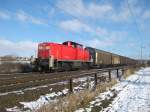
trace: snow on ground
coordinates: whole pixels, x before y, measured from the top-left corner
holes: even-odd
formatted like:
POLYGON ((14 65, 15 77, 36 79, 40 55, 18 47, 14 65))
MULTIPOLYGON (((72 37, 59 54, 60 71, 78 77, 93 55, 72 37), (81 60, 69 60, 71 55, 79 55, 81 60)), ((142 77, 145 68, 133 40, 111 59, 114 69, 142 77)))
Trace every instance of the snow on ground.
MULTIPOLYGON (((51 93, 44 95, 40 96, 40 98, 35 101, 27 102, 20 102, 20 105, 21 103, 24 107, 24 110, 25 108, 30 110, 32 111, 40 108, 42 105, 55 102, 59 100, 57 100, 58 97, 66 95, 69 91, 68 89, 63 89, 62 91, 56 92, 51 92, 51 93)), ((85 77, 81 78, 78 78, 72 81, 75 83, 79 83, 77 82, 81 83, 77 86, 73 88, 73 92, 77 92, 83 90, 84 90, 87 85, 87 76, 86 78, 85 77)), ((20 108, 16 106, 12 108, 6 108, 7 111, 16 112, 24 111, 22 109, 18 109, 20 108)), ((53 84, 49 84, 52 85, 60 85, 68 83, 66 81, 62 81, 62 82, 55 83, 53 84)), ((89 82, 89 88, 92 88, 94 85, 94 81, 90 81, 92 82, 89 82)), ((36 87, 32 88, 28 88, 24 90, 30 90, 35 89, 38 87, 34 88, 36 87)), ((13 92, 15 93, 19 92, 17 91, 13 92)), ((88 78, 91 79, 91 77, 88 78)), ((42 87, 44 86, 39 86, 42 87)), ((51 90, 52 91, 52 87, 51 90)), ((1 93, 0 95, 2 95, 1 93)))
POLYGON ((106 112, 150 112, 150 68, 144 68, 129 77, 125 80, 120 80, 122 81, 111 88, 111 89, 106 92, 102 93, 95 97, 95 100, 91 101, 89 105, 87 107, 76 110, 75 112, 91 112, 95 108, 100 111, 94 111, 97 112, 101 111, 106 112), (108 100, 110 100, 112 97, 113 99, 114 94, 118 94, 117 95, 109 105, 108 107, 103 109, 102 102, 103 101, 107 99, 108 100))
MULTIPOLYGON (((57 101, 57 97, 62 96, 68 93, 68 89, 64 89, 64 90, 57 92, 52 92, 48 94, 40 96, 40 98, 38 100, 29 102, 19 102, 25 107, 23 108, 27 108, 31 110, 31 111, 39 108, 43 105, 49 103, 55 102, 57 101)), ((114 85, 114 89, 116 89, 116 91, 113 91, 113 94, 111 90, 100 94, 100 95, 96 97, 95 101, 90 102, 90 106, 87 108, 86 109, 87 112, 90 112, 92 108, 92 107, 96 106, 100 106, 101 105, 101 101, 107 99, 105 98, 110 99, 115 93, 116 92, 121 91, 122 88, 125 88, 123 87, 129 83, 127 81, 123 81, 117 85, 116 84, 116 88, 114 85)), ((90 86, 87 88, 92 89, 94 86, 94 81, 90 79, 92 79, 93 78, 89 76, 87 79, 87 77, 79 78, 73 80, 74 83, 78 83, 79 81, 79 85, 73 88, 74 93, 75 93, 79 91, 83 90, 88 86, 86 85, 90 86), (89 83, 88 81, 89 79, 89 83)), ((5 110, 9 111, 13 111, 18 112, 21 110, 16 106, 12 108, 8 108, 5 110)), ((113 71, 112 73, 112 77, 116 77, 116 71, 113 71)), ((66 82, 59 82, 60 83, 55 83, 55 85, 63 84, 64 83, 66 84, 66 82)), ((86 110, 81 108, 82 109, 77 110, 77 112, 84 112, 81 110, 86 110)), ((137 78, 135 77, 131 77, 131 79, 136 80, 137 78)), ((36 89, 34 88, 27 88, 30 89, 36 89)), ((107 73, 102 73, 105 74, 109 74, 107 73)), ((109 107, 108 110, 110 109, 109 107)))
MULTIPOLYGON (((39 109, 42 105, 55 102, 59 101, 56 99, 60 96, 63 96, 67 94, 69 91, 68 89, 64 89, 64 90, 58 92, 54 92, 47 94, 43 96, 40 96, 40 98, 38 100, 29 102, 20 102, 20 104, 24 105, 24 108, 29 108, 31 110, 39 109)), ((79 79, 75 80, 76 84, 78 82, 84 82, 82 83, 79 85, 73 88, 74 93, 75 92, 83 90, 86 86, 87 84, 88 83, 84 81, 88 80, 85 78, 77 78, 79 79)), ((89 84, 89 88, 92 88, 94 85, 94 81, 91 81, 89 84)), ((9 110, 11 109, 6 109, 9 110)), ((14 109, 13 107, 12 109, 14 109)))
POLYGON ((126 80, 123 81, 114 87, 115 88, 119 90, 120 90, 120 92, 116 98, 114 100, 110 106, 103 111, 108 112, 141 112, 150 112, 150 68, 146 68, 141 70, 134 75, 130 77, 126 80))
MULTIPOLYGON (((67 84, 67 81, 64 81, 60 82, 51 84, 43 85, 44 86, 39 86, 31 87, 27 88, 14 91, 7 92, 1 93, 0 92, 0 96, 8 95, 13 93, 14 94, 25 94, 23 93, 29 90, 32 90, 44 88, 54 85, 58 85, 67 84)), ((30 82, 31 82, 31 81, 30 80, 30 82)))
MULTIPOLYGON (((20 102, 20 104, 24 105, 24 109, 28 109, 28 111, 32 111, 40 108, 42 105, 50 103, 55 102, 57 101, 56 97, 66 95, 68 93, 68 89, 63 89, 63 90, 58 92, 54 92, 44 95, 40 96, 40 98, 38 100, 29 102, 20 102)), ((12 108, 6 108, 7 111, 15 112, 19 112, 23 111, 23 110, 16 106, 12 108)))
POLYGON ((16 106, 12 108, 8 108, 5 110, 12 112, 21 112, 21 110, 16 106))
POLYGON ((19 103, 24 105, 24 108, 29 108, 31 110, 39 109, 41 106, 42 105, 57 101, 58 100, 54 98, 62 95, 66 95, 68 93, 68 89, 65 89, 60 92, 53 92, 49 94, 47 94, 44 96, 40 96, 40 98, 38 100, 29 102, 21 102, 19 103))

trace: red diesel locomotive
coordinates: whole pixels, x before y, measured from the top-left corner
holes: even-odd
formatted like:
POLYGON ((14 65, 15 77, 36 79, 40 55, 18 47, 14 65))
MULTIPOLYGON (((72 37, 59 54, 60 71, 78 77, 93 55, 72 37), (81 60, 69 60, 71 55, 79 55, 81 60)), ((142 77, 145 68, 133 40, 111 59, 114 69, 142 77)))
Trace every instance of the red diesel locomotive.
POLYGON ((36 69, 36 70, 40 71, 45 70, 43 71, 52 70, 62 70, 60 69, 67 70, 71 70, 73 68, 88 67, 91 61, 90 60, 90 56, 89 52, 85 49, 84 50, 83 45, 74 42, 68 41, 65 42, 61 44, 55 43, 44 42, 46 43, 40 43, 38 46, 38 58, 34 61, 34 65, 36 69))
POLYGON ((61 70, 70 70, 76 68, 98 68, 114 66, 121 66, 130 65, 134 65, 138 62, 136 60, 126 57, 122 56, 112 53, 104 51, 94 48, 88 47, 84 48, 83 45, 74 42, 68 41, 64 42, 63 44, 44 42, 46 43, 40 43, 38 46, 38 56, 32 64, 34 66, 33 68, 37 71, 42 71, 61 70))

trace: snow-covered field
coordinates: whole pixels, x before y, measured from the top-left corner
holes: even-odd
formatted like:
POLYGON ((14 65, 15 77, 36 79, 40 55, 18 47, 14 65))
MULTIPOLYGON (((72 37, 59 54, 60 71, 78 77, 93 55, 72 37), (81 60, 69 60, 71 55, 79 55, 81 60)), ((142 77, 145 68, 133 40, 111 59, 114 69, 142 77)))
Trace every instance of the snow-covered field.
MULTIPOLYGON (((58 99, 56 98, 63 96, 64 96, 69 93, 69 90, 66 88, 61 91, 55 92, 50 92, 50 93, 45 95, 41 95, 40 98, 35 101, 27 102, 18 102, 23 105, 24 108, 20 109, 22 108, 20 108, 16 106, 12 108, 6 108, 7 111, 16 112, 24 112, 22 111, 27 112, 22 109, 28 109, 26 110, 31 111, 33 111, 38 109, 43 105, 50 103, 53 103, 58 101, 58 99)), ((79 91, 84 90, 87 85, 87 81, 86 83, 87 77, 82 77, 84 78, 78 78, 73 80, 74 83, 76 83, 80 82, 81 83, 77 86, 73 87, 73 92, 75 93, 79 91)), ((32 88, 27 88, 23 91, 27 90, 31 90, 44 87, 47 87, 48 85, 44 86, 40 86, 32 88)), ((58 85, 65 84, 68 82, 64 81, 62 82, 55 83, 53 84, 49 84, 52 85, 58 85)), ((90 89, 94 87, 94 81, 90 81, 89 83, 89 87, 90 89)), ((15 91, 9 93, 17 93, 16 94, 18 93, 19 94, 24 92, 22 91, 15 91)), ((2 93, 4 94, 0 94, 1 95, 5 95, 10 94, 8 93, 2 93)), ((89 77, 90 80, 93 77, 89 77)), ((52 91, 52 87, 51 90, 49 91, 52 91)))
POLYGON ((143 68, 143 69, 139 71, 134 75, 130 76, 127 80, 120 81, 122 82, 120 83, 113 87, 117 90, 120 91, 119 93, 110 106, 103 111, 110 112, 150 112, 150 68, 143 68))
MULTIPOLYGON (((150 112, 150 67, 148 68, 143 68, 139 71, 129 77, 125 80, 126 79, 123 79, 120 81, 110 89, 103 93, 101 93, 97 96, 95 96, 95 100, 91 101, 87 106, 83 108, 79 108, 76 112, 92 112, 90 111, 97 112, 101 111, 106 112, 150 112), (106 100, 111 100, 111 101, 105 109, 104 107, 103 109, 102 102, 106 100), (93 111, 94 107, 98 108, 99 111, 93 111), (116 95, 117 95, 115 98, 113 97, 116 95)), ((57 101, 57 99, 56 97, 67 94, 68 93, 68 89, 64 89, 63 91, 57 92, 53 92, 40 97, 38 100, 30 102, 21 102, 19 103, 24 105, 24 108, 29 108, 31 111, 39 108, 44 104, 51 103, 57 101)), ((73 81, 76 82, 84 82, 82 83, 76 87, 74 87, 74 92, 76 92, 82 90, 83 90, 84 86, 86 86, 86 82, 87 78, 80 78, 73 81)), ((19 111, 21 110, 17 107, 12 107, 14 108, 7 108, 7 111, 19 111)), ((91 88, 92 87, 94 82, 92 80, 90 83, 91 88)), ((116 74, 114 73, 113 73, 111 74, 116 74)))
MULTIPOLYGON (((150 68, 144 68, 129 77, 125 80, 122 79, 119 83, 114 86, 109 90, 106 92, 102 93, 95 97, 95 100, 91 101, 89 105, 87 107, 76 110, 76 112, 91 112, 95 107, 99 107, 99 111, 106 112, 150 112, 150 68), (111 99, 114 94, 118 94, 117 95, 109 105, 107 108, 103 108, 102 105, 102 101, 111 99), (112 91, 113 89, 113 93, 112 91)), ((98 112, 97 110, 96 112, 98 112)))

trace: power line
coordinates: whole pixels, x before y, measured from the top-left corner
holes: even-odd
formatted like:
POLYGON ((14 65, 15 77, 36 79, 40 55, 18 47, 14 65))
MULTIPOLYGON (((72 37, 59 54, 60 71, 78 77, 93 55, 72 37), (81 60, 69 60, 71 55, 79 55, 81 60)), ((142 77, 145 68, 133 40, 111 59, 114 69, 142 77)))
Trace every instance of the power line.
MULTIPOLYGON (((127 1, 127 5, 132 17, 133 17, 135 25, 139 34, 140 38, 141 50, 143 46, 142 37, 142 30, 141 32, 140 26, 137 21, 135 16, 134 12, 133 12, 128 0, 127 1)), ((75 18, 79 21, 80 21, 86 24, 85 19, 84 22, 83 21, 83 19, 76 16, 75 16, 67 11, 60 8, 60 7, 48 0, 47 1, 47 3, 51 6, 65 13, 66 13, 73 18, 75 18)), ((80 33, 77 34, 81 36, 83 36, 83 32, 82 35, 80 33)), ((77 8, 75 3, 74 7, 77 8)), ((142 57, 142 52, 141 54, 141 59, 142 57)), ((94 31, 93 33, 95 33, 94 31)))
POLYGON ((125 1, 127 1, 127 5, 131 15, 134 19, 135 24, 137 28, 137 30, 139 33, 142 38, 142 32, 140 28, 140 26, 137 21, 135 16, 134 12, 133 12, 128 0, 125 1))
MULTIPOLYGON (((76 16, 75 16, 67 11, 62 9, 57 5, 56 4, 51 2, 52 1, 47 0, 47 3, 51 6, 57 9, 62 11, 62 12, 66 13, 73 18, 75 18, 79 21, 80 21, 86 24, 85 20, 83 21, 85 22, 83 22, 82 18, 80 18, 76 16)), ((97 35, 94 31, 92 35, 97 35)), ((74 6, 77 10, 78 8, 76 6, 76 4, 74 6)), ((86 23, 89 24, 89 23, 90 22, 86 23)), ((82 34, 81 37, 83 34, 82 32, 82 34)), ((66 5, 66 7, 67 7, 67 6, 66 5)))
POLYGON ((128 8, 132 17, 133 17, 134 21, 135 24, 138 32, 141 40, 140 41, 141 46, 140 44, 141 48, 140 46, 141 50, 140 53, 141 51, 141 61, 142 59, 142 51, 143 47, 142 34, 143 33, 141 29, 140 30, 140 26, 137 21, 135 16, 134 12, 133 12, 128 0, 126 0, 128 8))

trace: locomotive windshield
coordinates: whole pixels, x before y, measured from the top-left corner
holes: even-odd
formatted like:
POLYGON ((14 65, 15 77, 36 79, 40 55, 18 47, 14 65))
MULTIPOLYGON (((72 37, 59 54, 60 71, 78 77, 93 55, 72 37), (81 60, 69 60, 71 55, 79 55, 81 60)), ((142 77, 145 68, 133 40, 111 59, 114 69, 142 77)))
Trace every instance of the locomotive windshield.
POLYGON ((73 42, 69 41, 67 41, 63 43, 63 45, 72 46, 74 48, 83 48, 83 45, 73 42))

